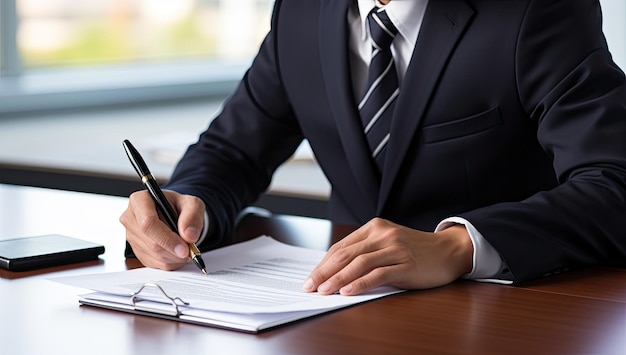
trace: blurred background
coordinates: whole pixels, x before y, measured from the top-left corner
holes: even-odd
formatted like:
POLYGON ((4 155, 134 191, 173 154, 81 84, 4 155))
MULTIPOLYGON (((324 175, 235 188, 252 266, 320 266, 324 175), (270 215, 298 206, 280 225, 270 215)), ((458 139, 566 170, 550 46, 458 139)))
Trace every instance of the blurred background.
MULTIPOLYGON (((129 138, 141 151, 161 183, 167 182, 175 164, 186 148, 209 123, 246 70, 269 28, 273 0, 0 0, 0 183, 45 187, 124 196, 141 187, 121 148, 121 140, 129 138)), ((268 193, 258 204, 274 211, 325 217, 325 202, 330 188, 305 141, 292 159, 276 175, 268 193)))
MULTIPOLYGON (((201 98, 221 100, 229 94, 256 52, 269 27, 273 0, 1 0, 0 5, 0 119, 11 113, 19 113, 70 108, 201 98)), ((604 17, 604 30, 615 60, 622 68, 626 67, 626 0, 601 0, 604 17)))
MULTIPOLYGON (((209 123, 244 73, 269 28, 273 0, 0 0, 0 183, 23 184, 126 196, 139 186, 121 147, 121 140, 128 138, 142 151, 157 176, 165 182, 185 149, 209 123)), ((305 210, 302 214, 323 215, 323 204, 331 190, 305 141, 294 157, 277 173, 270 189, 270 195, 296 199, 289 211, 305 210)), ((622 68, 626 68, 626 0, 600 0, 603 9, 605 33, 614 59, 622 68)))
MULTIPOLYGON (((26 68, 99 65, 160 60, 175 60, 196 58, 231 59, 245 59, 253 55, 268 29, 272 0, 45 0, 9 0, 15 2, 17 22, 16 37, 21 64, 26 68)), ((620 63, 624 64, 624 34, 617 24, 624 21, 624 0, 603 0, 608 39, 618 38, 611 41, 620 63)))
POLYGON ((99 65, 124 62, 139 62, 161 60, 174 60, 206 57, 224 59, 245 59, 254 54, 262 38, 269 28, 269 16, 272 0, 79 0, 18 0, 16 4, 18 21, 17 40, 23 66, 29 68, 99 65))

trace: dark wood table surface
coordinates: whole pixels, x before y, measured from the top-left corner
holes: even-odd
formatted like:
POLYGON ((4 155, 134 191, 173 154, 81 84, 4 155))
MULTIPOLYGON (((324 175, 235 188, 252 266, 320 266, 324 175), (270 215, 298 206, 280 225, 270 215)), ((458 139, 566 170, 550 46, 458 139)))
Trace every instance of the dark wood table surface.
MULTIPOLYGON (((429 290, 411 291, 307 319, 256 334, 249 334, 134 315, 79 305, 77 295, 87 291, 49 281, 53 277, 125 270, 141 266, 136 260, 123 258, 124 230, 117 220, 127 203, 125 198, 32 188, 0 185, 0 239, 22 236, 60 233, 105 244, 106 251, 99 261, 18 273, 0 270, 0 354, 359 354, 626 354, 626 270, 600 267, 557 275, 517 287, 467 281, 459 281, 447 286, 429 290)), ((353 227, 332 224, 324 220, 282 215, 267 217, 252 214, 241 221, 235 236, 238 241, 266 234, 288 243, 322 249, 351 231, 353 227)))

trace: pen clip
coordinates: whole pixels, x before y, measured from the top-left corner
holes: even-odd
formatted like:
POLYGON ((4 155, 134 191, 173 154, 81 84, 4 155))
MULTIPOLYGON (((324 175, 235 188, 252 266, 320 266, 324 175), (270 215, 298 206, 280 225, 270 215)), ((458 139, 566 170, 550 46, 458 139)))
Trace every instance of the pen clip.
POLYGON ((128 157, 131 163, 141 179, 144 184, 146 179, 153 176, 152 175, 147 166, 147 165, 139 153, 129 140, 123 140, 123 146, 128 157))

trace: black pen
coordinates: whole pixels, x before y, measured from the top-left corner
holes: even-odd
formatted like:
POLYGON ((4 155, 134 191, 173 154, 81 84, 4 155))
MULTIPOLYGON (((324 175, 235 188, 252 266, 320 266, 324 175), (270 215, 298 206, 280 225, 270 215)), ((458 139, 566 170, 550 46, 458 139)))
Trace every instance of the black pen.
MULTIPOLYGON (((158 185, 155 178, 149 170, 145 162, 139 153, 128 140, 124 140, 123 145, 127 155, 131 163, 140 177, 142 182, 146 187, 159 210, 166 220, 168 225, 175 233, 179 234, 177 225, 178 219, 176 214, 161 190, 158 185)), ((206 268, 200 252, 196 245, 193 243, 189 243, 190 255, 193 261, 204 274, 207 274, 206 268)))

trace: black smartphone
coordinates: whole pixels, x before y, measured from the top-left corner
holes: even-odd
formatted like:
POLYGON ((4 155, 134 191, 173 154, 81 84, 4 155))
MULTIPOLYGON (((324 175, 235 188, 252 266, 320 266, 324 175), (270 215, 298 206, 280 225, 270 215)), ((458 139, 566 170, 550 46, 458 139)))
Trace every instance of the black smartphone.
POLYGON ((0 240, 0 267, 6 269, 13 271, 25 271, 92 260, 96 260, 100 254, 104 253, 105 249, 103 245, 67 236, 55 234, 47 235, 17 238, 4 240, 0 240))

